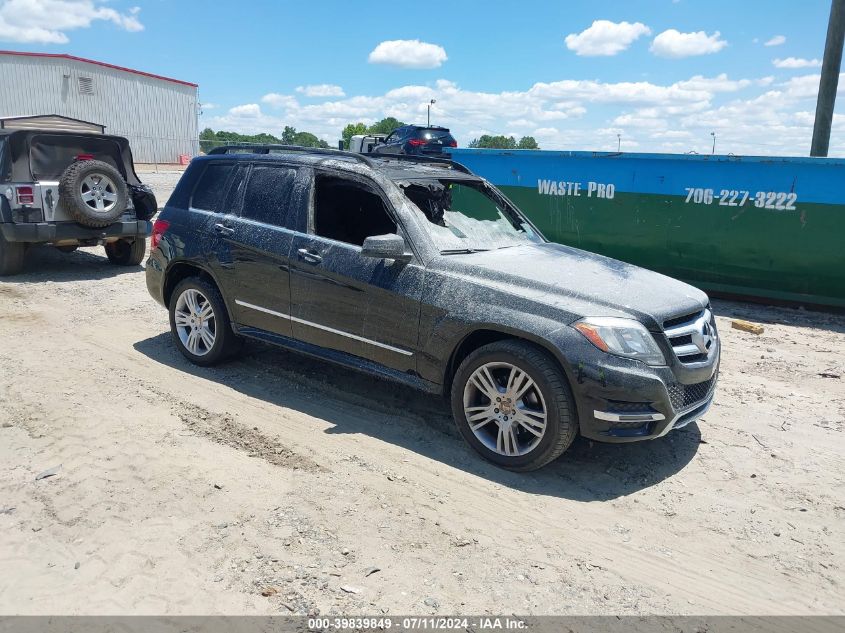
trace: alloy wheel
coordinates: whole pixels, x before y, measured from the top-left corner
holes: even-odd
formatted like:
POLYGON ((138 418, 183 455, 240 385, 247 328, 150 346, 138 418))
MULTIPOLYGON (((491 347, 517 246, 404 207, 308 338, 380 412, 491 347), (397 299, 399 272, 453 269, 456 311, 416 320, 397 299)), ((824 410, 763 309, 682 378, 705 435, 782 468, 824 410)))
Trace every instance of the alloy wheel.
POLYGON ((196 356, 204 356, 210 352, 216 340, 216 321, 213 308, 207 297, 197 290, 189 287, 178 297, 174 313, 175 326, 180 340, 185 348, 192 354, 196 356))
POLYGON ((540 388, 529 374, 515 365, 505 362, 490 362, 479 367, 471 375, 465 384, 463 401, 464 411, 469 428, 478 440, 490 450, 507 457, 522 456, 534 450, 543 438, 547 425, 547 409, 540 388))

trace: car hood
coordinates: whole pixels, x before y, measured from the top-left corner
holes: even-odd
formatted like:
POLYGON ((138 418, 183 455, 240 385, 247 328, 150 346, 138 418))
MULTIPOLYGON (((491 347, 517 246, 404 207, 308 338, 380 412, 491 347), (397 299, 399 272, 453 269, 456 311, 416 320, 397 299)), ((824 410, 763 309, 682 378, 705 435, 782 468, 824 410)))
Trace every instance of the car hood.
POLYGON ((543 243, 465 254, 441 255, 438 264, 452 273, 467 277, 467 281, 488 285, 496 290, 525 297, 569 312, 576 318, 587 316, 618 316, 635 318, 653 330, 659 330, 666 319, 692 313, 707 306, 708 298, 705 293, 685 283, 664 275, 610 258, 575 248, 553 243, 543 243))

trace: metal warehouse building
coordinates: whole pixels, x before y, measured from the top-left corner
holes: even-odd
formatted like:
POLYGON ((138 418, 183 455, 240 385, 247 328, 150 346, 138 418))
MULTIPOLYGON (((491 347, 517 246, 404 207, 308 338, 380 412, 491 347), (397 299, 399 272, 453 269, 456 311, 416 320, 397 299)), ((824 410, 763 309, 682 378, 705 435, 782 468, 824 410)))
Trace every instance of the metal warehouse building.
POLYGON ((136 161, 142 163, 176 163, 182 154, 193 155, 198 154, 198 100, 196 84, 63 54, 52 54, 0 51, 0 75, 3 79, 3 87, 0 91, 0 117, 44 115, 58 115, 105 125, 105 133, 128 137, 136 161))

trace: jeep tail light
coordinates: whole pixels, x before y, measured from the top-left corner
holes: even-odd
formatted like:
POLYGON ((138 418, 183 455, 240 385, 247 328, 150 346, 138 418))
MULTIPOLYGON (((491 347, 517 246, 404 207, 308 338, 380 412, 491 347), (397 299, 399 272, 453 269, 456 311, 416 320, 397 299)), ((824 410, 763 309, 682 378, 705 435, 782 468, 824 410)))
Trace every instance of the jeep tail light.
POLYGON ((165 220, 157 219, 154 223, 151 238, 151 251, 158 247, 162 237, 169 227, 171 223, 165 220))
POLYGON ((80 154, 75 157, 77 161, 85 161, 94 160, 94 155, 92 154, 80 154))
POLYGON ((426 141, 421 139, 412 139, 408 141, 411 146, 417 147, 422 146, 426 144, 426 141))
POLYGON ((32 186, 16 186, 16 195, 17 203, 21 205, 29 205, 34 204, 34 190, 32 186))
POLYGON ((449 144, 449 146, 453 148, 457 148, 458 146, 457 142, 456 140, 452 140, 449 144))

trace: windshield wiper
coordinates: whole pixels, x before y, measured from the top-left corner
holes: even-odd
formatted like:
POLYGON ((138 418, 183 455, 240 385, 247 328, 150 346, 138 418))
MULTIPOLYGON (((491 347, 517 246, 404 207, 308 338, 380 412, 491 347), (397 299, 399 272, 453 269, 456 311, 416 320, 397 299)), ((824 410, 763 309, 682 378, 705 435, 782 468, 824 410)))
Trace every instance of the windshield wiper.
POLYGON ((485 252, 491 249, 480 249, 464 248, 462 249, 451 249, 441 250, 440 253, 444 255, 455 254, 469 254, 479 252, 485 252))

